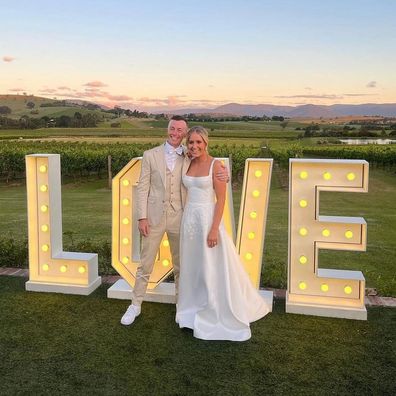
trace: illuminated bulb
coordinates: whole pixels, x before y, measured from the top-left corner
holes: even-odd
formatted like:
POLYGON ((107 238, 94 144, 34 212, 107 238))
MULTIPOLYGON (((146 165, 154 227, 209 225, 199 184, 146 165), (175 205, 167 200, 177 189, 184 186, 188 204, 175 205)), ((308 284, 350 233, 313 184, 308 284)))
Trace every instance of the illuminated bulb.
POLYGON ((122 239, 122 243, 125 245, 128 245, 129 243, 129 239, 125 237, 125 238, 122 239))
POLYGON ((125 225, 128 225, 129 223, 129 219, 126 217, 122 219, 122 223, 125 225))
POLYGON ((128 264, 129 260, 129 257, 125 256, 122 258, 122 263, 124 264, 128 264))
POLYGON ((303 199, 299 201, 299 203, 300 207, 304 208, 307 207, 307 203, 308 204, 306 200, 303 199))
POLYGON ((256 178, 260 178, 262 175, 262 171, 260 170, 256 170, 254 174, 256 178))
POLYGON ((169 266, 170 263, 168 259, 164 259, 162 262, 162 265, 165 267, 169 266))
POLYGON ((299 175, 301 179, 305 180, 305 178, 306 180, 308 176, 308 172, 304 171, 301 171, 299 175))
POLYGON ((330 231, 328 229, 324 229, 322 232, 322 235, 325 237, 329 237, 330 235, 330 231))
POLYGON ((246 253, 245 255, 245 259, 247 260, 251 260, 253 257, 254 256, 250 253, 246 253))
POLYGON ((49 248, 49 245, 47 244, 42 245, 42 248, 41 248, 43 252, 48 252, 49 248))
POLYGON ((63 274, 64 273, 67 271, 67 266, 66 265, 62 265, 60 268, 60 270, 63 274))
POLYGON ((253 211, 249 213, 249 215, 251 219, 256 219, 257 217, 257 212, 253 211))
POLYGON ((125 206, 128 206, 129 204, 129 199, 125 198, 122 200, 122 204, 125 206))
POLYGON ((48 271, 49 269, 49 265, 47 264, 43 264, 42 267, 43 271, 48 271))
POLYGON ((169 247, 169 241, 168 240, 164 240, 162 244, 163 244, 164 247, 169 247))
POLYGON ((43 232, 47 232, 49 228, 47 224, 45 224, 41 226, 41 231, 43 232))
POLYGON ((327 292, 329 290, 329 286, 328 285, 324 283, 324 284, 321 285, 321 291, 323 292, 327 292))
POLYGON ((301 257, 300 255, 299 262, 302 264, 306 264, 307 262, 308 261, 306 256, 302 255, 301 257))
POLYGON ((344 289, 345 294, 349 294, 348 295, 352 293, 352 287, 348 286, 345 286, 344 289))
POLYGON ((130 183, 129 180, 125 179, 122 181, 123 186, 129 186, 130 183))
POLYGON ((252 240, 253 239, 255 238, 255 233, 253 232, 249 232, 248 235, 248 239, 252 240))
POLYGON ((47 166, 43 165, 42 164, 39 168, 40 173, 46 173, 47 171, 47 166))
POLYGON ((304 282, 299 282, 299 286, 300 290, 305 290, 307 288, 307 284, 304 282))
POLYGON ((86 270, 85 266, 81 266, 78 268, 78 272, 81 274, 85 273, 86 271, 86 270))
POLYGON ((347 174, 347 180, 352 181, 356 178, 356 177, 355 173, 351 172, 347 174))
POLYGON ((47 192, 48 190, 48 186, 46 185, 41 185, 40 187, 40 191, 43 192, 47 192))
POLYGON ((42 205, 40 208, 41 212, 45 213, 46 212, 48 211, 48 206, 46 205, 42 205))
POLYGON ((258 198, 260 194, 259 190, 254 190, 252 193, 253 197, 257 198, 257 196, 258 198))
POLYGON ((326 172, 323 174, 323 178, 326 180, 330 180, 332 177, 331 173, 330 172, 326 172))
POLYGON ((303 227, 299 229, 299 234, 302 236, 306 236, 308 234, 308 230, 305 228, 303 227))
POLYGON ((349 230, 345 232, 345 236, 348 240, 349 239, 353 238, 353 232, 349 230))

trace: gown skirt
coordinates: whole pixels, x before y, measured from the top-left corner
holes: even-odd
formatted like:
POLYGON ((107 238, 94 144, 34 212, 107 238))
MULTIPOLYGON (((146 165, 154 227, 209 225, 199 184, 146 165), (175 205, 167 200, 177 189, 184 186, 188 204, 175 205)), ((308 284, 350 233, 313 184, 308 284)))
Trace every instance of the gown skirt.
POLYGON ((210 249, 207 244, 207 236, 211 228, 215 204, 215 197, 212 182, 212 165, 208 176, 201 177, 183 176, 183 182, 188 190, 188 200, 182 218, 180 237, 180 270, 179 291, 176 316, 176 321, 181 328, 186 327, 192 329, 195 337, 206 340, 218 340, 245 341, 251 337, 250 323, 264 317, 271 309, 253 285, 245 270, 232 240, 227 233, 222 223, 219 228, 218 245, 210 249))

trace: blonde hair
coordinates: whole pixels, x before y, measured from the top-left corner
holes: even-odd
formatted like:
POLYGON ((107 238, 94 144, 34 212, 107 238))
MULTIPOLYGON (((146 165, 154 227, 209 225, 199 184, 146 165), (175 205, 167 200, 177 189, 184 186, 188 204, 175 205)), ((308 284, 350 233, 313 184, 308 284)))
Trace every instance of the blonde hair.
POLYGON ((196 133, 200 135, 203 140, 206 144, 206 149, 207 149, 209 141, 209 138, 207 130, 204 127, 200 126, 194 126, 189 129, 187 134, 186 139, 187 145, 192 133, 196 133))

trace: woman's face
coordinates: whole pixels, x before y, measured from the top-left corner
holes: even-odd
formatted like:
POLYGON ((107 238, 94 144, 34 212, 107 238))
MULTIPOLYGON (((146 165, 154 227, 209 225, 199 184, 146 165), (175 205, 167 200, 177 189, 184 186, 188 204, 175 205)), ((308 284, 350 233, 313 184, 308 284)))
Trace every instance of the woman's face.
POLYGON ((187 146, 190 153, 193 158, 196 158, 200 156, 205 153, 206 153, 206 147, 207 145, 199 133, 193 132, 190 136, 187 143, 187 146))

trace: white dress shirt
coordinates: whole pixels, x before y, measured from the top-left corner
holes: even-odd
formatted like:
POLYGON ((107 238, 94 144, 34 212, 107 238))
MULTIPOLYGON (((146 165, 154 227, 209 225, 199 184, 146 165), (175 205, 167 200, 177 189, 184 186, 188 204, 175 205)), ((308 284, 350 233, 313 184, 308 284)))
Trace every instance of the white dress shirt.
POLYGON ((164 146, 165 152, 165 157, 167 168, 172 172, 174 169, 178 155, 182 155, 183 153, 183 147, 181 146, 177 147, 176 149, 166 141, 164 146))

